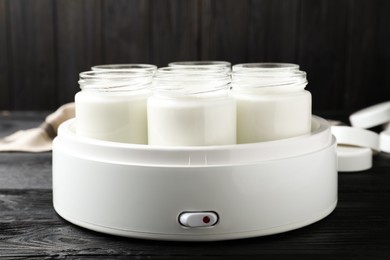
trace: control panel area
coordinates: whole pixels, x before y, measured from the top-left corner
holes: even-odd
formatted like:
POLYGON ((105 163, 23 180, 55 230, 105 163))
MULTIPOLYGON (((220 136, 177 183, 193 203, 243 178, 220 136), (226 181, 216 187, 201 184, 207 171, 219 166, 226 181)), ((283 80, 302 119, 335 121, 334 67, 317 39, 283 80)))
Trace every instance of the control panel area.
POLYGON ((217 224, 219 218, 217 213, 212 211, 190 211, 188 212, 182 212, 179 216, 179 222, 183 227, 192 228, 211 227, 217 224))

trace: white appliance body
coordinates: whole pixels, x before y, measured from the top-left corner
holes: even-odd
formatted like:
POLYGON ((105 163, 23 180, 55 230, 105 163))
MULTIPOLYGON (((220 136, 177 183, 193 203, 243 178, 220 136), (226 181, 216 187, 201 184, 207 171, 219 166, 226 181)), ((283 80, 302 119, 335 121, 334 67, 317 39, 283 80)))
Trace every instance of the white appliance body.
POLYGON ((228 146, 186 147, 169 148, 127 144, 95 140, 77 136, 74 130, 74 118, 60 125, 58 135, 53 144, 53 200, 55 211, 65 219, 77 225, 96 231, 123 236, 148 239, 188 241, 207 241, 245 238, 280 233, 308 225, 325 217, 335 209, 337 202, 337 164, 335 140, 326 121, 313 115, 312 131, 310 135, 269 142, 228 146))

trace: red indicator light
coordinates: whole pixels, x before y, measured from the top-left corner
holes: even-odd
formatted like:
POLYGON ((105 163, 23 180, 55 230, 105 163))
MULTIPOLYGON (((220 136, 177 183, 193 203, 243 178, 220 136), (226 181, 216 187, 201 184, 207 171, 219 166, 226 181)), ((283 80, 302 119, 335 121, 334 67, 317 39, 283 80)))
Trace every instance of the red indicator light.
POLYGON ((208 224, 210 221, 210 217, 206 216, 204 217, 203 218, 203 223, 208 224))

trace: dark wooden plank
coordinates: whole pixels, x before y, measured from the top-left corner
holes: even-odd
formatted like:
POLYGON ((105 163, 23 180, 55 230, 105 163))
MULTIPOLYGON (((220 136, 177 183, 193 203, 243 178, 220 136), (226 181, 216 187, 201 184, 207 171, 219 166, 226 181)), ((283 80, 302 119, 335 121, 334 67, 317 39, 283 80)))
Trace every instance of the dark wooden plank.
POLYGON ((4 153, 0 154, 0 189, 51 189, 52 185, 52 157, 51 152, 47 152, 36 154, 26 153, 4 153))
POLYGON ((348 61, 346 70, 347 80, 347 86, 345 99, 345 103, 347 108, 359 109, 380 102, 390 100, 389 76, 390 62, 390 47, 387 43, 390 39, 390 32, 389 28, 390 18, 388 14, 390 11, 390 7, 388 1, 350 1, 348 6, 349 12, 349 29, 346 41, 348 48, 347 57, 348 61))
POLYGON ((1 204, 0 205, 1 214, 0 227, 2 231, 0 234, 0 255, 3 257, 22 257, 33 256, 37 257, 54 256, 75 256, 107 254, 110 250, 103 245, 111 240, 107 237, 98 238, 94 232, 90 232, 72 225, 64 221, 56 214, 52 205, 52 194, 50 190, 37 190, 11 191, 0 191, 1 204))
POLYGON ((91 66, 102 63, 102 35, 101 1, 89 0, 60 0, 54 1, 55 5, 57 38, 57 54, 58 58, 57 65, 58 82, 57 80, 58 96, 57 106, 74 100, 74 95, 80 90, 78 85, 79 75, 80 72, 90 70, 91 66))
POLYGON ((0 139, 15 132, 19 130, 33 128, 37 127, 43 122, 45 118, 50 112, 46 111, 7 111, 2 111, 0 114, 0 139))
POLYGON ((8 14, 8 6, 6 0, 0 0, 0 109, 11 109, 12 99, 9 80, 8 59, 8 32, 7 28, 8 14))
MULTIPOLYGON (((369 103, 376 103, 380 101, 386 100, 390 100, 390 58, 390 45, 388 44, 390 41, 390 17, 388 14, 390 11, 390 1, 384 0, 379 0, 377 5, 376 28, 375 46, 374 47, 376 60, 375 63, 376 67, 373 84, 368 85, 372 92, 376 93, 376 89, 373 91, 372 86, 377 86, 378 90, 378 95, 374 95, 374 99, 369 103)), ((365 103, 364 106, 368 103, 365 103)))
MULTIPOLYGON (((186 258, 195 258, 202 259, 211 256, 217 259, 222 259, 226 257, 249 257, 273 255, 275 259, 289 258, 289 255, 301 256, 305 255, 334 257, 341 256, 356 256, 358 260, 360 255, 382 257, 390 254, 388 243, 390 236, 390 229, 388 221, 390 213, 384 206, 390 203, 389 191, 378 193, 370 191, 360 191, 356 185, 355 190, 348 192, 341 191, 339 204, 335 212, 323 220, 309 226, 293 231, 281 234, 250 239, 208 243, 183 243, 139 240, 106 235, 94 232, 78 227, 63 220, 54 212, 51 202, 51 190, 26 190, 20 191, 0 190, 0 219, 1 239, 0 248, 1 256, 19 257, 26 256, 53 256, 57 255, 79 257, 104 256, 108 257, 127 256, 137 256, 141 258, 153 257, 186 258)), ((367 181, 373 178, 373 174, 362 174, 367 181)), ((345 178, 342 182, 350 181, 345 178)), ((385 175, 388 183, 388 175, 385 175)))
POLYGON ((128 0, 119 0, 115 1, 105 0, 103 3, 104 20, 102 24, 103 28, 103 39, 102 39, 104 48, 103 52, 104 58, 103 60, 105 64, 130 63, 150 63, 151 58, 150 51, 151 40, 150 29, 150 1, 128 0))
POLYGON ((361 109, 363 104, 368 105, 372 102, 373 96, 378 95, 380 91, 379 88, 374 91, 369 87, 376 79, 375 71, 376 67, 374 54, 375 38, 376 30, 375 26, 376 16, 376 6, 370 2, 364 1, 349 1, 348 10, 349 26, 346 41, 346 45, 348 46, 346 58, 347 58, 346 77, 346 89, 344 98, 345 106, 349 108, 361 109))
POLYGON ((302 0, 300 24, 300 31, 299 54, 298 62, 307 73, 307 77, 309 82, 307 89, 312 93, 314 110, 335 109, 345 108, 345 95, 350 95, 346 91, 346 81, 345 77, 346 59, 346 38, 348 22, 348 1, 330 1, 324 0, 318 1, 302 0))
MULTIPOLYGON (((40 153, 36 154, 32 153, 21 153, 15 152, 13 153, 0 153, 0 189, 51 189, 52 185, 51 167, 51 152, 40 153)), ((49 112, 13 112, 0 114, 0 139, 17 131, 38 127, 42 123, 49 112)))
POLYGON ((53 1, 49 0, 38 0, 32 1, 15 0, 8 1, 9 7, 9 13, 10 47, 9 51, 12 59, 9 63, 10 74, 12 78, 11 83, 13 99, 12 109, 50 109, 55 107, 56 92, 55 61, 54 26, 53 25, 53 1))
MULTIPOLYGON (((202 60, 224 60, 229 61, 233 64, 245 62, 248 60, 248 16, 249 8, 247 0, 239 1, 239 2, 232 0, 226 0, 222 1, 200 1, 201 7, 199 16, 200 30, 200 56, 202 60)), ((259 43, 253 42, 249 42, 249 44, 257 45, 259 43)))
POLYGON ((300 0, 285 1, 281 0, 251 0, 249 7, 249 32, 248 61, 253 62, 289 62, 296 63, 298 54, 300 12, 300 0))
POLYGON ((0 0, 0 109, 53 109, 63 103, 72 101, 78 89, 78 73, 96 64, 111 63, 148 62, 163 66, 173 60, 227 60, 233 63, 263 61, 295 62, 308 72, 309 89, 313 94, 313 110, 340 109, 355 110, 390 98, 390 72, 390 36, 389 17, 390 3, 386 0, 365 1, 353 0, 331 1, 290 0, 244 0, 239 2, 232 0, 211 1, 193 0, 184 1, 176 0, 147 1, 137 0, 40 0, 30 1, 16 0, 10 1, 0 0))
POLYGON ((177 0, 163 0, 161 1, 151 1, 151 18, 150 16, 151 26, 150 32, 151 36, 151 62, 159 66, 167 66, 168 62, 188 60, 198 60, 198 43, 199 39, 198 24, 198 20, 199 0, 189 0, 185 1, 177 0))

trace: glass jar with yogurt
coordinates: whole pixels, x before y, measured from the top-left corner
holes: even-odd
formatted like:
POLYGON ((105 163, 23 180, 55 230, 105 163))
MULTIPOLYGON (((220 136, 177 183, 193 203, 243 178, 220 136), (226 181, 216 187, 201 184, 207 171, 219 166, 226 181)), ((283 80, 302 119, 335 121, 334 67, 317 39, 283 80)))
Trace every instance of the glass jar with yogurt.
POLYGON ((201 67, 190 67, 183 68, 169 67, 157 69, 153 83, 153 94, 148 100, 147 108, 148 124, 148 141, 149 145, 173 146, 199 146, 236 144, 236 104, 234 98, 229 94, 230 82, 230 77, 225 69, 213 69, 201 67))
POLYGON ((310 133, 311 129, 311 94, 305 88, 307 84, 306 73, 299 70, 298 64, 278 63, 249 63, 234 65, 232 73, 232 94, 235 98, 237 103, 237 143, 249 143, 275 140, 293 137, 310 133))
POLYGON ((111 70, 109 71, 89 71, 80 73, 80 78, 79 83, 81 90, 75 96, 75 107, 76 129, 77 134, 81 136, 103 140, 126 143, 143 144, 147 144, 147 129, 146 106, 147 99, 151 93, 150 87, 152 82, 153 72, 145 70, 111 70))

